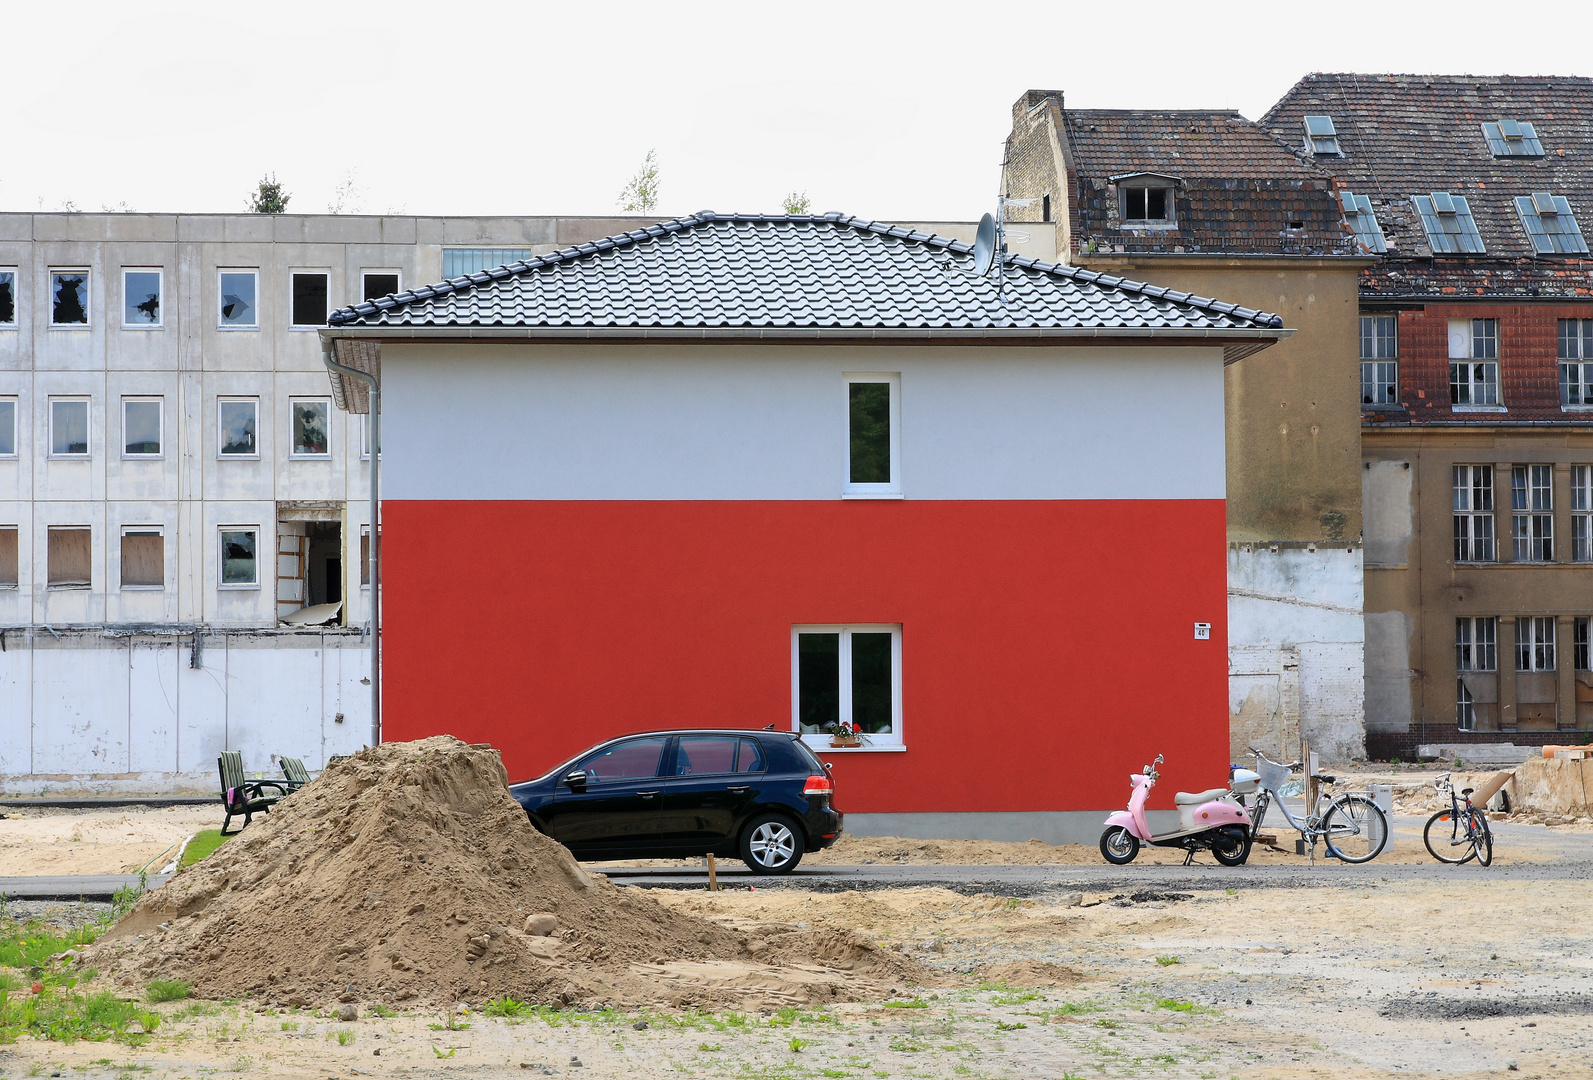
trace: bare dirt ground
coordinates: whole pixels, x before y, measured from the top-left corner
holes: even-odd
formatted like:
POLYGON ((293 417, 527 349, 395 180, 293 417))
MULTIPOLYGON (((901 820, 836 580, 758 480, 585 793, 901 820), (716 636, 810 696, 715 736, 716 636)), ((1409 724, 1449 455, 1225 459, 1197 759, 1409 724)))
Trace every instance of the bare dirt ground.
POLYGON ((162 809, 136 808, 113 808, 106 810, 89 810, 7 807, 0 823, 0 876, 41 875, 80 875, 136 873, 147 864, 152 872, 172 859, 185 838, 202 829, 220 828, 222 817, 217 807, 180 806, 162 809))

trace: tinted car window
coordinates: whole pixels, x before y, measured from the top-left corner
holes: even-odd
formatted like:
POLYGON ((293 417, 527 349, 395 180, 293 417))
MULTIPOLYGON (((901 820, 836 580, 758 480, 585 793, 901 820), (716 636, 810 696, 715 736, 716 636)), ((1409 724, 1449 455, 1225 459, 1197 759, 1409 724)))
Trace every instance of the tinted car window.
POLYGON ((658 774, 661 755, 667 740, 663 737, 632 740, 609 747, 585 759, 576 767, 588 773, 590 783, 654 777, 658 774))
POLYGON ((768 760, 768 771, 779 773, 811 773, 815 771, 814 766, 810 764, 811 756, 804 756, 802 746, 794 740, 785 738, 769 738, 761 741, 768 760))
POLYGON ((737 739, 733 737, 717 736, 682 736, 678 743, 675 766, 675 774, 680 776, 730 773, 734 771, 737 739))
POLYGON ((740 747, 735 769, 739 773, 761 772, 765 771, 767 767, 759 742, 755 739, 744 739, 739 740, 740 747))

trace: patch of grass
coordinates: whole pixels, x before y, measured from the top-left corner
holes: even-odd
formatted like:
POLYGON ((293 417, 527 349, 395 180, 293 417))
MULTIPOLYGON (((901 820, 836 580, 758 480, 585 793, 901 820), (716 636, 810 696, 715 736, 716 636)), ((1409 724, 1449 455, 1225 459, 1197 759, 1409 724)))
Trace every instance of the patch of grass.
POLYGON ((906 1001, 888 1001, 884 1003, 883 1007, 889 1009, 927 1009, 930 1005, 920 997, 916 996, 906 1001))
POLYGON ((517 1017, 529 1009, 525 1003, 509 997, 490 1000, 481 1010, 484 1015, 496 1017, 517 1017))
POLYGON ((431 1048, 438 1059, 452 1058, 456 1051, 456 1047, 450 1047, 445 1054, 440 1048, 433 1046, 431 1048))
POLYGON ((810 1041, 796 1037, 792 1037, 789 1041, 789 1049, 794 1053, 801 1053, 807 1046, 811 1045, 810 1041))
POLYGON ((1010 1023, 998 1021, 995 1028, 999 1031, 1009 1031, 1026 1029, 1027 1025, 1021 1022, 1010 1023))
POLYGON ((899 1052, 912 1053, 920 1052, 929 1048, 928 1044, 906 1036, 899 1036, 891 1039, 889 1046, 891 1050, 899 1052))
POLYGON ((183 851, 179 869, 188 867, 214 853, 229 837, 222 835, 219 829, 199 831, 183 851))
MULTIPOLYGON (((197 1017, 217 1015, 220 1011, 219 1007, 209 1002, 198 1000, 191 1000, 174 1014, 171 1019, 178 1020, 184 1020, 197 1017)), ((294 1027, 298 1027, 295 1022, 294 1027)))
POLYGON ((1078 1002, 1066 1002, 1058 1006, 1033 1015, 1044 1017, 1059 1016, 1077 1016, 1092 1012, 1102 1011, 1103 1006, 1094 1000, 1086 1000, 1078 1002))
POLYGON ((368 1011, 369 1015, 384 1018, 389 1018, 398 1015, 397 1010, 385 1005, 379 1004, 371 1006, 368 1011))
POLYGON ((1002 1006, 1008 1006, 1026 1003, 1032 1001, 1042 999, 1043 995, 1037 991, 1029 991, 997 994, 990 999, 991 1004, 1002 1006))
POLYGON ((296 1021, 282 1021, 280 1025, 282 1031, 286 1032, 297 1031, 301 1025, 296 1021))
POLYGON ((64 930, 33 919, 22 923, 14 922, 0 927, 0 967, 25 969, 35 967, 48 967, 46 962, 50 956, 92 943, 103 930, 103 926, 90 923, 72 930, 64 930))
MULTIPOLYGON (((339 1046, 348 1046, 354 1044, 356 1037, 356 1033, 350 1030, 338 1030, 335 1034, 335 1038, 339 1046)), ((329 1035, 328 1038, 334 1037, 333 1035, 329 1035)))
POLYGON ((1184 1001, 1164 997, 1156 1002, 1157 1007, 1179 1012, 1193 1012, 1198 1008, 1194 1002, 1184 1001))
POLYGON ((701 1042, 696 1049, 700 1052, 717 1052, 723 1049, 722 1044, 710 1044, 706 1042, 701 1042))
POLYGON ((1181 958, 1175 955, 1159 955, 1155 957, 1155 962, 1161 966, 1168 966, 1182 964, 1181 958))
POLYGON ((146 989, 146 998, 153 1003, 158 1003, 182 1000, 190 996, 192 991, 191 984, 185 980, 176 979, 172 980, 156 980, 151 982, 146 989))
POLYGON ((13 1043, 23 1033, 35 1038, 64 1042, 113 1040, 137 1045, 157 1029, 161 1021, 159 1015, 142 1009, 137 1003, 119 998, 109 991, 88 995, 71 992, 61 993, 48 990, 15 1001, 9 992, 0 992, 0 1043, 13 1043))

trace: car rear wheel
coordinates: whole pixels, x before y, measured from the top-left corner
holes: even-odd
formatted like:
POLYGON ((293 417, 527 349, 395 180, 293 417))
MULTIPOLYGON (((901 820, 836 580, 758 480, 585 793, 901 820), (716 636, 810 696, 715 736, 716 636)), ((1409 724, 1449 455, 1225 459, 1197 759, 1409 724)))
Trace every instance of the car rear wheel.
POLYGON ((804 843, 801 830, 786 817, 776 814, 768 814, 753 819, 742 832, 740 842, 740 856, 755 874, 787 874, 797 866, 804 852, 804 843))

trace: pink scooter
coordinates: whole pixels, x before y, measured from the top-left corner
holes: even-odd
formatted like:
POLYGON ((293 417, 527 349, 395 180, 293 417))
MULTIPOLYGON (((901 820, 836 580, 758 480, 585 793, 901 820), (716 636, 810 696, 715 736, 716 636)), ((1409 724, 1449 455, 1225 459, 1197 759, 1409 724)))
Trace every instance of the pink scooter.
POLYGON ((1149 792, 1160 777, 1156 767, 1165 760, 1159 754, 1153 763, 1144 768, 1143 773, 1129 776, 1133 791, 1126 811, 1115 812, 1109 816, 1099 844, 1102 855, 1111 864, 1124 865, 1135 860, 1142 842, 1157 846, 1182 847, 1188 850, 1184 865, 1190 865, 1199 849, 1210 849, 1220 864, 1237 867, 1247 860, 1252 845, 1251 822, 1244 808, 1229 799, 1229 788, 1217 788, 1198 793, 1176 793, 1174 801, 1181 818, 1178 831, 1157 836, 1152 834, 1145 817, 1145 805, 1149 792))

